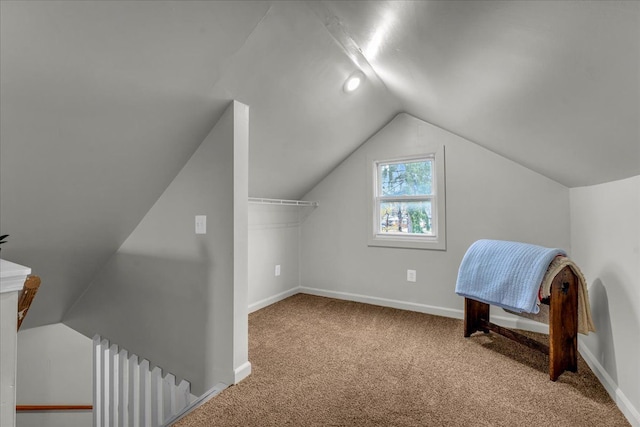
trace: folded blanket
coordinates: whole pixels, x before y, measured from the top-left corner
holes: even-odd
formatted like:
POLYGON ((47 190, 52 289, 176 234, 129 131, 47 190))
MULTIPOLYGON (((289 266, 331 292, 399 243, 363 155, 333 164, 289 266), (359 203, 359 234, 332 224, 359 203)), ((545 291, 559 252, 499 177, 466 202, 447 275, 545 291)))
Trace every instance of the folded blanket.
POLYGON ((544 276, 552 260, 558 255, 567 255, 562 249, 553 249, 524 243, 494 240, 479 240, 471 245, 464 256, 459 269, 455 292, 459 295, 502 307, 515 312, 539 313, 538 292, 544 276))
MULTIPOLYGON (((555 277, 564 267, 568 266, 574 273, 578 280, 578 332, 585 335, 597 331, 592 319, 586 279, 577 265, 571 259, 561 256, 553 259, 546 272, 540 290, 541 298, 546 298, 550 296, 551 290, 551 285, 555 277)), ((548 323, 548 306, 542 306, 545 310, 541 310, 542 319, 537 319, 536 316, 524 316, 536 320, 548 323)))

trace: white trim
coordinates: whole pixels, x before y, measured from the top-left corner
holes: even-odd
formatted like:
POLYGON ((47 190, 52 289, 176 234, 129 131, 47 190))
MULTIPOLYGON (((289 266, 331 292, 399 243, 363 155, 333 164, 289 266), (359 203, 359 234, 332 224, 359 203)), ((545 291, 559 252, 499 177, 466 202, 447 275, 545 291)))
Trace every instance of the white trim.
POLYGON ((229 387, 227 384, 221 383, 217 383, 209 390, 196 399, 182 411, 178 414, 171 418, 163 424, 163 427, 167 427, 173 424, 205 403, 211 399, 216 396, 229 387))
POLYGON ((249 197, 247 202, 254 204, 258 204, 279 205, 288 206, 311 207, 318 207, 319 203, 316 201, 289 200, 283 199, 275 199, 263 198, 249 197))
POLYGON ((504 327, 529 331, 538 333, 547 334, 549 333, 549 328, 548 324, 538 322, 522 317, 515 316, 509 317, 498 315, 491 314, 491 320, 492 322, 504 327))
POLYGON ((602 366, 586 345, 579 341, 578 348, 580 353, 587 364, 606 389, 612 399, 633 427, 640 427, 640 410, 634 406, 632 402, 628 398, 602 366))
POLYGON ((247 377, 251 374, 251 364, 248 360, 247 362, 245 362, 237 368, 234 369, 234 384, 238 383, 247 377))
POLYGON ((367 163, 368 207, 369 211, 367 225, 367 245, 371 247, 380 247, 429 250, 441 250, 446 251, 446 169, 445 146, 426 142, 422 153, 411 152, 396 156, 392 155, 387 156, 381 155, 367 156, 367 163), (378 189, 379 173, 378 164, 396 163, 404 161, 420 160, 429 158, 432 162, 432 194, 424 196, 432 201, 432 234, 425 235, 411 234, 404 235, 392 233, 379 233, 379 201, 378 189))
POLYGON ((416 303, 402 301, 343 292, 325 290, 321 289, 305 287, 300 287, 300 293, 339 299, 370 304, 375 305, 407 310, 453 318, 462 319, 464 314, 462 310, 445 308, 416 303))
POLYGON ((256 311, 297 294, 301 292, 299 287, 296 287, 280 293, 264 299, 256 302, 249 305, 248 310, 249 308, 249 313, 256 311))
MULTIPOLYGON (((368 296, 363 295, 305 287, 300 287, 300 293, 352 301, 393 308, 412 311, 451 318, 464 319, 464 311, 459 309, 452 309, 428 305, 384 298, 368 296)), ((548 334, 548 325, 530 320, 525 318, 514 318, 491 314, 491 320, 504 327, 513 328, 548 334)))
POLYGON ((0 259, 0 293, 18 291, 22 290, 27 276, 31 273, 31 268, 24 266, 2 259, 0 259))

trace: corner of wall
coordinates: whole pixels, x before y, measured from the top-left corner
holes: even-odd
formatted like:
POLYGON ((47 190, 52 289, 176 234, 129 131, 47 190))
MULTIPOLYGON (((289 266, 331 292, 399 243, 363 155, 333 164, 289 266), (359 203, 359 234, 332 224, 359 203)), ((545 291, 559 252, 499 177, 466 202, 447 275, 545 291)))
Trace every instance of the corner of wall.
POLYGON ((640 426, 640 371, 638 356, 640 352, 640 277, 640 201, 640 175, 626 179, 587 187, 574 188, 570 190, 571 231, 572 257, 580 267, 587 279, 590 304, 597 331, 580 340, 580 352, 622 411, 633 424, 640 426))
POLYGON ((199 147, 124 243, 97 275, 89 287, 65 317, 65 323, 89 337, 97 333, 181 378, 191 382, 193 392, 199 394, 220 381, 206 372, 228 372, 227 379, 234 376, 234 350, 243 346, 247 338, 234 339, 234 334, 244 329, 234 329, 235 323, 242 323, 243 313, 234 313, 234 297, 243 298, 246 319, 246 278, 244 282, 245 291, 235 294, 234 280, 242 280, 234 266, 246 265, 246 213, 248 176, 248 107, 235 101, 228 107, 199 147), (208 216, 207 234, 194 234, 194 219, 197 214, 208 216), (235 244, 235 234, 242 234, 240 244, 235 244), (236 117, 241 123, 241 129, 236 128, 236 117))

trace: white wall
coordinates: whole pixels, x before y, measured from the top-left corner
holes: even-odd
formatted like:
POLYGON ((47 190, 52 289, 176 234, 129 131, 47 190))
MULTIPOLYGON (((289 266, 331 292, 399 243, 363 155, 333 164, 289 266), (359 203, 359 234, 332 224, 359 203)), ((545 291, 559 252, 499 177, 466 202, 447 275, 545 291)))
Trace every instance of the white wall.
POLYGON ((640 427, 640 176, 590 187, 574 188, 570 190, 572 256, 582 269, 589 283, 590 302, 597 332, 586 337, 580 336, 580 350, 609 391, 614 397, 629 419, 640 427))
POLYGON ((304 292, 346 298, 457 317, 462 317, 463 299, 453 293, 459 265, 468 247, 477 239, 486 238, 521 241, 551 247, 569 248, 569 190, 563 186, 462 138, 406 114, 400 114, 363 145, 306 195, 305 199, 319 201, 320 206, 310 214, 301 227, 301 285, 304 292), (367 247, 367 220, 370 213, 367 201, 367 177, 370 169, 367 158, 416 154, 427 141, 445 145, 446 152, 447 251, 367 247), (406 269, 417 270, 417 283, 406 282, 406 269))
POLYGON ((90 337, 97 333, 182 379, 190 380, 193 394, 200 395, 218 382, 235 383, 250 372, 248 361, 247 289, 248 227, 248 106, 233 102, 192 157, 74 306, 64 317, 64 323, 90 337), (207 235, 195 235, 194 215, 207 215, 207 235))
MULTIPOLYGON (((39 405, 46 404, 69 405, 91 405, 93 394, 93 380, 92 376, 93 348, 92 340, 61 323, 23 330, 18 333, 17 405, 39 405)), ((16 425, 19 427, 84 427, 92 425, 92 411, 56 411, 54 412, 18 412, 16 425)))
POLYGON ((254 311, 279 300, 298 292, 299 282, 299 238, 300 222, 304 215, 314 208, 259 204, 249 204, 249 310, 254 311), (275 265, 280 265, 280 276, 275 275, 275 265))

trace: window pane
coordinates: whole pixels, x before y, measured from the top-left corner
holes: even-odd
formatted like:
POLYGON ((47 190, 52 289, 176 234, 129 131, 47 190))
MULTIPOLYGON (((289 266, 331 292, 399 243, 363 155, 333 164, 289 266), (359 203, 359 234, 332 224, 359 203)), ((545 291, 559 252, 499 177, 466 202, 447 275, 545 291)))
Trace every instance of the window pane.
POLYGON ((383 164, 379 164, 379 178, 381 187, 381 196, 387 196, 420 195, 428 195, 432 194, 432 159, 418 161, 383 164))
POLYGON ((432 214, 431 210, 432 204, 430 200, 424 201, 398 202, 382 202, 380 205, 379 232, 382 233, 427 234, 425 235, 433 234, 432 225, 432 214))

